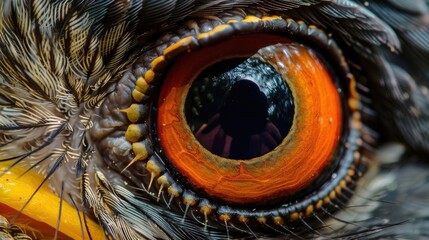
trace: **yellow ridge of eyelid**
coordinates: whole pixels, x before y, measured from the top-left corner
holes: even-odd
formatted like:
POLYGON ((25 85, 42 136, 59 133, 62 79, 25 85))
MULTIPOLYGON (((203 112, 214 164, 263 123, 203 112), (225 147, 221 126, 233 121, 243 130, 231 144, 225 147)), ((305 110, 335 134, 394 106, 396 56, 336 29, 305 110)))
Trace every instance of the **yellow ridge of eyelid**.
POLYGON ((318 209, 321 209, 324 203, 323 204, 323 200, 319 200, 316 204, 315 208, 316 206, 316 209, 320 210, 318 209))
POLYGON ((352 98, 350 98, 348 102, 350 108, 354 110, 359 109, 360 104, 359 100, 352 98))
POLYGON ((360 130, 361 128, 362 130, 362 124, 360 120, 360 114, 358 112, 354 112, 356 113, 353 113, 353 117, 352 122, 353 127, 360 130))
POLYGON ((266 217, 258 217, 257 220, 259 223, 265 224, 267 221, 266 217))
POLYGON ((140 102, 141 102, 146 95, 145 94, 138 91, 139 90, 134 89, 132 93, 132 96, 135 101, 139 103, 140 102))
POLYGON ((150 65, 152 70, 153 69, 156 72, 161 71, 165 69, 167 64, 167 61, 166 61, 164 56, 159 56, 152 61, 150 65))
MULTIPOLYGON (((146 80, 144 78, 140 77, 136 82, 136 90, 137 90, 142 93, 144 93, 148 90, 150 86, 146 80)), ((152 74, 151 72, 150 74, 152 74)))
POLYGON ((274 15, 272 16, 263 16, 261 19, 265 21, 280 20, 282 20, 282 17, 274 15))
POLYGON ((200 40, 208 37, 209 36, 218 34, 218 33, 223 31, 229 27, 231 26, 228 24, 221 24, 223 25, 219 25, 215 27, 210 31, 205 33, 202 33, 197 36, 197 39, 200 40))
POLYGON ((144 142, 135 142, 133 143, 132 144, 132 148, 136 156, 135 159, 142 160, 146 159, 148 156, 148 152, 146 146, 144 142))
MULTIPOLYGON (((135 156, 121 172, 121 173, 123 172, 136 162, 146 160, 148 157, 148 152, 145 144, 143 143, 145 142, 135 142, 133 143, 132 144, 132 148, 135 154, 135 156)), ((126 140, 130 141, 129 139, 126 140)))
POLYGON ((215 34, 218 32, 219 32, 229 27, 231 25, 227 24, 223 24, 218 26, 217 26, 211 31, 210 32, 210 33, 215 34))
POLYGON ((140 105, 138 104, 133 103, 129 108, 120 110, 119 111, 127 114, 127 118, 133 123, 135 123, 139 120, 141 115, 143 114, 140 110, 140 105))
POLYGON ((284 223, 284 222, 283 218, 279 216, 275 216, 274 218, 273 216, 273 220, 275 224, 279 225, 283 225, 284 223))
POLYGON ((309 205, 306 209, 305 211, 305 215, 308 217, 309 216, 313 213, 314 207, 313 205, 309 205))
POLYGON ((329 197, 331 200, 335 200, 336 196, 336 192, 333 190, 329 193, 329 197))
POLYGON ((149 160, 147 163, 146 168, 148 171, 156 177, 158 177, 160 174, 162 170, 161 169, 153 160, 149 160))
POLYGON ((161 176, 157 179, 158 184, 162 185, 161 184, 167 187, 171 186, 170 185, 170 182, 169 182, 167 177, 165 175, 161 176))
POLYGON ((168 194, 171 195, 169 196, 174 195, 174 197, 179 197, 179 193, 177 189, 172 186, 169 186, 167 192, 168 190, 168 194))
POLYGON ((295 221, 300 218, 298 217, 300 216, 299 213, 295 212, 290 215, 290 219, 291 221, 295 221))
MULTIPOLYGON (((173 52, 177 51, 182 52, 180 51, 184 51, 184 49, 187 49, 194 40, 194 38, 193 36, 189 36, 184 38, 183 38, 166 48, 163 52, 163 54, 164 56, 169 55, 173 52)), ((145 77, 146 79, 146 76, 145 77)))
POLYGON ((146 71, 144 78, 144 79, 146 82, 147 83, 151 83, 155 77, 155 72, 153 70, 149 69, 150 70, 146 71))
MULTIPOLYGON (((198 47, 198 42, 194 42, 200 40, 223 31, 233 23, 238 22, 256 23, 262 21, 266 21, 283 20, 287 22, 296 21, 290 18, 284 19, 282 17, 273 15, 274 16, 263 16, 259 18, 255 16, 248 16, 241 20, 230 20, 225 24, 218 25, 210 31, 193 36, 189 36, 181 39, 165 49, 162 55, 154 59, 150 64, 150 69, 147 70, 143 77, 140 77, 136 82, 136 86, 133 95, 134 100, 138 102, 146 95, 141 92, 146 92, 148 86, 153 80, 158 72, 165 70, 168 63, 166 56, 174 59, 175 57, 193 49, 191 46, 198 47)), ((305 212, 295 212, 289 215, 290 221, 294 221, 301 217, 312 214, 315 209, 320 209, 323 205, 327 205, 336 198, 336 194, 341 194, 342 189, 350 182, 353 174, 348 174, 340 184, 329 193, 326 197, 322 198, 314 205, 310 205, 303 209, 305 212)), ((358 110, 360 106, 359 97, 355 88, 357 86, 353 75, 349 74, 348 78, 350 82, 349 86, 351 93, 349 104, 349 107, 353 110, 358 110)), ((191 197, 184 197, 184 203, 192 205, 196 204, 196 200, 191 197)), ((171 186, 169 186, 168 191, 169 195, 179 196, 179 192, 171 186)), ((227 214, 220 214, 219 219, 227 221, 231 220, 231 215, 227 214)), ((356 112, 353 116, 353 120, 357 123, 360 119, 360 117, 356 117, 356 112)), ((238 219, 242 221, 248 219, 247 217, 242 215, 238 219)), ((158 176, 157 172, 150 168, 149 171, 158 176)), ((309 25, 308 28, 319 29, 313 25, 309 25)), ((138 156, 128 165, 131 165, 140 156, 138 156)), ((306 24, 302 21, 297 21, 298 24, 306 24)), ((258 221, 264 222, 264 219, 258 219, 258 221)))
POLYGON ((239 221, 243 223, 247 223, 249 220, 249 218, 245 216, 239 216, 239 221))
MULTIPOLYGON (((0 178, 0 203, 8 206, 18 212, 28 200, 43 180, 43 176, 31 171, 20 177, 19 176, 24 173, 25 169, 15 166, 0 178)), ((22 213, 36 221, 45 223, 55 229, 57 225, 60 202, 60 198, 56 195, 44 184, 25 208, 22 213)), ((59 230, 60 232, 73 239, 82 239, 82 233, 78 215, 76 209, 71 205, 63 200, 59 230)), ((88 229, 91 235, 92 239, 104 239, 104 232, 100 226, 91 219, 87 218, 88 229)), ((0 163, 0 169, 5 169, 8 165, 4 163, 0 163)), ((85 239, 89 239, 88 233, 84 230, 85 239)), ((80 212, 82 223, 83 219, 82 211, 80 212)), ((6 214, 1 209, 0 214, 6 214)), ((15 215, 17 213, 7 213, 15 215)))
POLYGON ((125 133, 125 136, 128 141, 133 143, 138 141, 143 137, 144 133, 144 125, 140 124, 130 124, 127 129, 125 133))
POLYGON ((242 22, 256 22, 261 21, 261 19, 255 16, 246 16, 245 19, 242 20, 242 22))
MULTIPOLYGON (((165 56, 169 55, 173 52, 177 51, 179 52, 190 47, 191 43, 195 42, 195 37, 192 36, 187 37, 183 38, 168 47, 164 50, 163 55, 156 58, 150 63, 151 68, 145 73, 144 78, 139 78, 139 80, 143 80, 147 84, 152 82, 155 77, 155 71, 162 70, 166 67, 166 61, 165 56)), ((229 20, 226 24, 222 24, 217 26, 210 31, 203 33, 199 34, 196 38, 199 40, 206 38, 211 35, 217 34, 217 33, 222 31, 229 27, 231 23, 238 22, 238 20, 229 20)), ((246 16, 241 22, 253 22, 264 21, 281 20, 282 17, 274 15, 272 16, 264 16, 261 18, 254 16, 246 16)), ((138 93, 145 93, 147 89, 145 86, 140 86, 137 81, 136 87, 135 89, 136 93, 133 92, 133 98, 138 102, 142 101, 143 95, 138 93)))
POLYGON ((221 214, 219 217, 220 220, 226 222, 231 220, 231 215, 227 214, 221 214))
POLYGON ((186 205, 189 204, 190 206, 194 206, 196 204, 196 200, 192 197, 186 197, 183 199, 183 203, 186 205))
POLYGON ((200 212, 206 215, 208 215, 212 213, 213 209, 210 205, 204 205, 206 206, 201 206, 200 208, 200 212))

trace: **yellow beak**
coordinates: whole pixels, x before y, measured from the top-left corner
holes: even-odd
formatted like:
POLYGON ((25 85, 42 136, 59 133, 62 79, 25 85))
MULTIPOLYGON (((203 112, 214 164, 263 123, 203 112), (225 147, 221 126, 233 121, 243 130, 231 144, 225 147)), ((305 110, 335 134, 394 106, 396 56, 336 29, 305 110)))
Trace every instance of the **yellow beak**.
MULTIPOLYGON (((18 217, 12 224, 21 228, 30 236, 40 236, 37 238, 49 239, 53 239, 55 235, 55 229, 59 224, 57 239, 90 239, 84 226, 83 219, 83 213, 78 211, 71 205, 64 201, 62 203, 62 207, 60 220, 58 223, 60 204, 60 198, 50 191, 50 189, 44 184, 18 217)), ((29 172, 20 178, 19 176, 26 170, 17 166, 0 177, 0 214, 10 221, 18 214, 21 209, 43 180, 42 176, 34 172, 29 172)), ((92 239, 104 239, 104 233, 101 227, 97 223, 86 217, 89 232, 90 232, 92 239)), ((3 172, 9 164, 4 163, 0 163, 0 171, 3 172)))

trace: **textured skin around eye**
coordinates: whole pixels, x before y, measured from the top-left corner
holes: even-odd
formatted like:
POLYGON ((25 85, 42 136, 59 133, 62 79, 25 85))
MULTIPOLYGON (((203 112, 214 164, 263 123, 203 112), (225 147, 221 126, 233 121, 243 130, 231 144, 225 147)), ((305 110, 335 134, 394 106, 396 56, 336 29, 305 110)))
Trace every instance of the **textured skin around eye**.
MULTIPOLYGON (((282 238, 330 237, 359 238, 405 238, 410 239, 427 238, 428 214, 428 175, 427 156, 428 152, 429 46, 428 1, 424 0, 355 0, 322 1, 312 0, 259 0, 217 1, 197 0, 96 1, 2 0, 0 4, 0 158, 2 171, 0 189, 0 213, 10 221, 26 202, 15 208, 16 212, 4 211, 4 185, 27 180, 20 177, 16 164, 43 176, 32 191, 43 185, 56 190, 56 195, 63 195, 64 213, 74 213, 73 199, 77 207, 98 221, 108 236, 118 239, 179 239, 189 235, 200 239, 229 237, 228 226, 220 233, 181 218, 159 209, 155 205, 137 201, 152 196, 136 196, 123 188, 137 179, 113 178, 111 168, 103 169, 105 159, 103 154, 113 157, 112 166, 118 165, 124 156, 131 160, 130 147, 124 136, 126 129, 126 108, 114 109, 131 104, 135 76, 128 71, 135 56, 155 37, 173 28, 182 20, 195 31, 211 29, 210 24, 195 27, 194 19, 220 21, 217 16, 224 13, 244 18, 246 14, 242 9, 263 9, 270 13, 303 20, 326 30, 339 42, 357 77, 359 89, 368 94, 362 100, 363 104, 375 106, 376 111, 363 107, 363 117, 372 117, 381 122, 381 127, 376 129, 385 141, 398 140, 407 146, 409 154, 398 163, 402 147, 373 149, 378 153, 368 160, 381 166, 374 176, 360 182, 361 186, 354 202, 350 203, 344 215, 327 216, 332 221, 320 223, 327 228, 310 229, 301 236, 292 235, 291 229, 277 228, 271 232, 282 238), (94 114, 94 109, 107 102, 107 95, 115 105, 101 109, 105 116, 94 114), (106 136, 112 137, 103 143, 109 151, 100 152, 93 146, 106 136), (6 178, 10 172, 14 178, 6 178)), ((18 221, 9 223, 0 217, 0 238, 20 238, 22 233, 16 226, 27 227, 18 221)), ((73 238, 86 234, 84 218, 76 233, 70 234, 61 227, 68 225, 64 217, 59 220, 61 232, 73 238)), ((363 126, 369 140, 378 136, 375 131, 363 126)), ((56 228, 58 218, 49 215, 49 226, 56 228)), ((41 208, 52 208, 51 200, 44 199, 41 208)), ((244 230, 244 237, 256 237, 250 228, 244 230)), ((21 212, 32 214, 31 201, 21 212)), ((291 27, 304 28, 304 24, 291 23, 291 27)), ((305 29, 310 34, 318 34, 309 27, 305 29)), ((99 238, 89 226, 93 239, 99 238)), ((43 186, 38 194, 50 190, 43 186)), ((135 170, 145 169, 137 163, 135 170)), ((130 177, 131 168, 123 172, 130 177)), ((223 216, 221 220, 226 222, 228 216, 223 216)), ((143 102, 146 96, 139 96, 143 102)))

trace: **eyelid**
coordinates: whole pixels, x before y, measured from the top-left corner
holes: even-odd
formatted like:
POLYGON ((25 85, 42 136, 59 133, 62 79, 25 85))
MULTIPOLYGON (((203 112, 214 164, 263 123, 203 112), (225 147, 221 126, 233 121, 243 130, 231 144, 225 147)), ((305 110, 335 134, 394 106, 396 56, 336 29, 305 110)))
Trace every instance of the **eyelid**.
MULTIPOLYGON (((313 210, 318 211, 324 207, 329 207, 343 191, 348 189, 354 185, 360 173, 364 171, 366 164, 361 161, 361 154, 359 153, 360 133, 359 97, 355 89, 355 80, 349 71, 345 60, 335 42, 322 31, 313 26, 308 27, 304 22, 296 22, 291 19, 284 20, 280 17, 260 17, 249 16, 242 21, 229 21, 224 24, 216 22, 212 30, 205 33, 196 34, 191 31, 186 34, 182 34, 178 39, 170 36, 166 43, 157 42, 160 47, 156 48, 155 54, 147 53, 152 58, 144 58, 143 63, 139 64, 145 66, 137 80, 133 95, 136 104, 145 104, 150 98, 151 91, 145 91, 149 85, 158 85, 169 65, 173 63, 174 59, 190 51, 194 51, 198 49, 215 45, 219 42, 237 35, 259 32, 261 34, 267 31, 287 35, 291 34, 300 39, 318 46, 328 53, 328 57, 334 66, 340 66, 336 71, 342 75, 346 86, 343 94, 349 96, 349 100, 346 104, 351 114, 350 119, 346 121, 349 126, 347 138, 341 140, 341 144, 347 146, 345 152, 341 152, 344 158, 340 164, 339 171, 322 188, 319 193, 311 195, 301 202, 281 207, 276 210, 253 213, 247 212, 242 209, 232 209, 227 206, 218 206, 212 203, 208 205, 196 204, 207 200, 198 198, 194 193, 187 190, 183 192, 182 199, 180 194, 170 195, 170 203, 172 198, 185 209, 192 208, 199 208, 193 214, 207 213, 204 209, 216 209, 217 218, 243 224, 252 219, 257 219, 261 220, 261 216, 270 216, 270 222, 275 224, 284 223, 284 219, 295 221, 313 214, 313 210)), ((150 182, 156 182, 157 178, 161 176, 164 170, 157 170, 157 166, 161 167, 163 160, 157 160, 152 158, 147 162, 154 167, 146 168, 152 176, 150 182)), ((141 152, 135 151, 136 158, 130 164, 136 161, 146 161, 146 159, 138 156, 146 155, 144 148, 141 152)), ((150 186, 155 187, 154 194, 158 196, 165 186, 150 186)), ((168 193, 178 192, 173 189, 169 185, 168 193)))
POLYGON ((247 16, 243 21, 235 20, 230 20, 226 23, 213 22, 213 29, 207 32, 197 34, 191 30, 185 33, 181 32, 181 36, 171 36, 163 42, 158 42, 155 50, 150 53, 146 52, 145 54, 151 57, 139 60, 144 62, 141 70, 139 71, 136 90, 143 90, 133 93, 134 100, 138 102, 142 101, 148 85, 156 85, 162 74, 157 74, 157 72, 161 73, 170 65, 172 60, 184 53, 215 44, 220 41, 230 38, 236 34, 259 33, 270 32, 288 35, 292 35, 296 38, 316 45, 322 47, 330 57, 334 64, 341 67, 338 71, 350 78, 354 77, 349 74, 349 69, 340 49, 332 38, 328 37, 326 33, 313 25, 309 26, 301 21, 294 21, 292 18, 284 19, 278 16, 268 16, 259 18, 254 16, 247 16))

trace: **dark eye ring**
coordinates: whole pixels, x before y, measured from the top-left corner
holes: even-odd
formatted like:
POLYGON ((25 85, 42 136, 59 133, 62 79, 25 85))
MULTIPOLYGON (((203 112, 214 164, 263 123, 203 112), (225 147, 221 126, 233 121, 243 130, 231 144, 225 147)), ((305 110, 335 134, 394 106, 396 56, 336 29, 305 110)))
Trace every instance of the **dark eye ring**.
POLYGON ((359 110, 359 98, 353 76, 349 71, 341 52, 333 40, 322 31, 313 26, 308 26, 302 22, 297 22, 291 19, 285 20, 277 16, 266 16, 262 17, 248 16, 241 20, 230 20, 225 24, 219 24, 209 31, 195 35, 191 34, 169 43, 160 44, 162 51, 156 50, 162 54, 151 59, 138 79, 132 95, 135 101, 128 109, 124 110, 131 122, 126 133, 126 137, 132 144, 135 156, 133 160, 127 164, 129 168, 134 163, 144 161, 145 168, 150 174, 150 178, 146 179, 148 192, 155 188, 153 194, 158 200, 165 188, 169 197, 165 205, 170 206, 174 200, 185 216, 189 214, 206 223, 210 216, 221 221, 221 224, 232 224, 236 226, 252 224, 252 225, 266 227, 270 224, 281 226, 288 226, 287 221, 294 222, 308 218, 316 219, 321 214, 325 215, 339 209, 336 203, 340 195, 347 199, 354 192, 355 182, 367 166, 360 151, 362 143, 361 132, 362 125, 359 110), (324 177, 322 181, 313 184, 319 188, 298 197, 288 199, 284 202, 269 207, 265 206, 259 209, 249 211, 246 207, 237 206, 237 202, 222 204, 213 203, 209 196, 200 197, 195 193, 196 189, 187 180, 175 181, 184 179, 180 172, 171 167, 171 159, 167 160, 165 152, 158 140, 156 128, 149 123, 156 121, 156 110, 153 90, 163 79, 170 66, 180 57, 187 54, 219 43, 235 36, 248 36, 252 34, 262 34, 267 32, 284 35, 321 49, 331 66, 336 66, 334 71, 339 77, 334 80, 338 87, 343 86, 339 93, 346 99, 341 103, 344 111, 342 133, 338 143, 338 149, 333 153, 332 158, 337 160, 328 169, 329 177, 324 177), (148 114, 147 103, 152 103, 152 113, 148 114))

